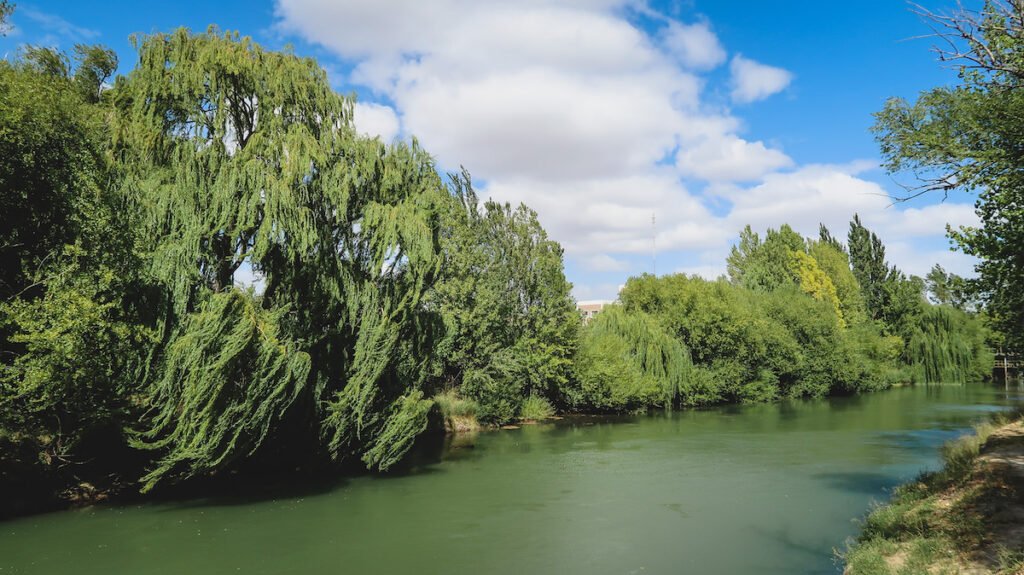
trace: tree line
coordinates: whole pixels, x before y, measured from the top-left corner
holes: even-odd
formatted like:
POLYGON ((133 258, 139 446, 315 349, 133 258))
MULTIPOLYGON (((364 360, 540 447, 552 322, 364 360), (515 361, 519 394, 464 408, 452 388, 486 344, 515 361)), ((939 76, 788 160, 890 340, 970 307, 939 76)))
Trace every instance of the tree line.
POLYGON ((983 322, 952 276, 937 268, 926 284, 938 306, 925 301, 926 283, 886 264, 882 243, 855 218, 845 245, 823 230, 819 239, 807 241, 785 225, 762 238, 747 228, 729 259, 729 277, 714 282, 681 275, 630 279, 616 304, 583 327, 564 274, 562 248, 545 233, 532 209, 478 199, 468 173, 440 175, 432 158, 416 141, 387 143, 359 134, 352 123, 353 100, 334 91, 315 60, 264 49, 249 39, 213 28, 197 34, 184 30, 132 38, 139 57, 130 73, 115 77, 117 54, 98 46, 77 46, 70 56, 52 49, 28 48, 16 60, 0 62, 0 277, 0 487, 28 502, 82 483, 115 483, 146 491, 195 479, 266 468, 349 465, 384 471, 400 462, 416 440, 456 408, 491 426, 561 412, 624 412, 874 390, 897 382, 971 380, 991 370, 983 322), (239 273, 258 276, 259 288, 238 286, 239 273))

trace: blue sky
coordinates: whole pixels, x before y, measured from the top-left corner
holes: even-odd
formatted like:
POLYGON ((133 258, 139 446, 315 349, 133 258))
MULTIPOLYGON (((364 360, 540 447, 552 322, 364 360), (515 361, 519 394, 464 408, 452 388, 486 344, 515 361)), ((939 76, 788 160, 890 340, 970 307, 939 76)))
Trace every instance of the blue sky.
MULTIPOLYGON (((972 198, 963 194, 894 205, 884 195, 900 193, 898 182, 878 169, 878 148, 867 128, 888 96, 912 97, 921 90, 956 80, 936 62, 927 39, 910 39, 928 30, 907 4, 896 0, 866 0, 859 2, 644 2, 637 0, 525 0, 516 4, 492 0, 380 1, 302 0, 155 3, 111 1, 100 7, 80 1, 18 1, 12 33, 0 40, 0 52, 11 58, 25 42, 69 48, 78 42, 107 44, 119 53, 122 73, 129 71, 136 56, 127 37, 186 26, 199 31, 212 24, 250 36, 271 49, 292 45, 297 53, 318 58, 339 90, 358 94, 357 128, 386 139, 416 136, 446 170, 466 165, 485 195, 534 207, 552 236, 566 247, 567 272, 579 299, 612 298, 627 276, 651 270, 651 214, 657 215, 658 272, 697 273, 712 277, 724 271, 724 258, 739 229, 748 223, 760 230, 789 222, 806 235, 814 234, 821 220, 841 236, 854 211, 888 243, 890 259, 909 272, 922 274, 936 261, 957 273, 970 274, 972 259, 949 251, 944 226, 973 224, 972 198)), ((924 3, 941 11, 953 1, 924 3)))

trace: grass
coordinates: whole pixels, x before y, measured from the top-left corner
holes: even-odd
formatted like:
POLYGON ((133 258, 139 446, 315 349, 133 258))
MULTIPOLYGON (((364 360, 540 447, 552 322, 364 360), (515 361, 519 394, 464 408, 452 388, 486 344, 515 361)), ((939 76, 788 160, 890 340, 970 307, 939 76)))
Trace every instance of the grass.
MULTIPOLYGON (((1002 415, 975 428, 975 433, 947 443, 942 450, 944 465, 940 471, 923 474, 914 481, 896 489, 889 504, 875 506, 863 522, 861 534, 841 555, 847 566, 845 575, 898 575, 960 573, 966 563, 985 563, 998 528, 991 519, 991 510, 1005 505, 1014 494, 999 475, 981 467, 978 461, 982 448, 996 430, 1018 417, 1002 415)), ((1024 553, 998 548, 996 564, 987 561, 992 573, 1017 573, 1024 561, 1024 553)))
POLYGON ((432 399, 439 409, 443 417, 446 431, 451 432, 463 432, 479 430, 480 426, 476 416, 480 408, 476 401, 459 396, 454 390, 448 390, 434 396, 432 399))
POLYGON ((520 409, 520 419, 527 421, 537 421, 547 419, 553 416, 555 412, 554 408, 545 398, 535 395, 530 395, 523 403, 520 409))

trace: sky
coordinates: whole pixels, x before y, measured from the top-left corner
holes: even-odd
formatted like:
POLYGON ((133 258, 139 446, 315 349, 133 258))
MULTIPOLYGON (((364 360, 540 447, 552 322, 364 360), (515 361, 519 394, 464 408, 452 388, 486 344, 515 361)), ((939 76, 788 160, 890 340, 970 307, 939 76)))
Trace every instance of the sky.
MULTIPOLYGON (((114 0, 102 2, 18 0, 9 34, 0 40, 0 55, 12 59, 26 43, 70 49, 77 43, 101 43, 119 53, 121 74, 129 72, 138 57, 128 37, 186 27, 200 32, 212 24, 250 36, 271 50, 287 47, 321 62, 337 91, 356 96, 356 129, 385 140, 417 138, 445 172, 468 168, 481 196, 532 207, 549 234, 565 248, 566 272, 578 300, 612 299, 628 277, 646 272, 698 274, 712 279, 725 272, 725 257, 745 224, 760 232, 787 223, 806 236, 817 237, 819 222, 843 238, 854 213, 886 243, 888 260, 910 274, 924 275, 935 262, 960 275, 972 275, 973 258, 951 250, 945 226, 975 225, 974 198, 963 192, 893 202, 913 180, 909 175, 885 173, 870 126, 888 97, 914 98, 920 91, 956 82, 955 72, 937 63, 925 23, 901 0, 751 2, 608 0, 279 0, 146 2, 114 0)), ((954 1, 920 3, 934 10, 950 9, 954 1)))

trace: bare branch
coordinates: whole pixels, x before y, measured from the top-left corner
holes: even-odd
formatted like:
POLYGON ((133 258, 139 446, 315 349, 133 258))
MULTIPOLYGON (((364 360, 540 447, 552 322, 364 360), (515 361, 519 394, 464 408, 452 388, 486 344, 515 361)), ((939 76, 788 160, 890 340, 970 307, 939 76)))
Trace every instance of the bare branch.
POLYGON ((935 45, 932 49, 942 62, 957 63, 962 70, 976 70, 990 74, 996 82, 1015 89, 1024 78, 1024 69, 1009 55, 993 49, 990 40, 991 35, 1004 35, 1014 38, 1024 38, 1024 0, 991 0, 983 11, 966 9, 959 1, 956 9, 950 13, 935 12, 910 1, 911 11, 921 17, 933 33, 922 37, 938 38, 943 45, 935 45))

